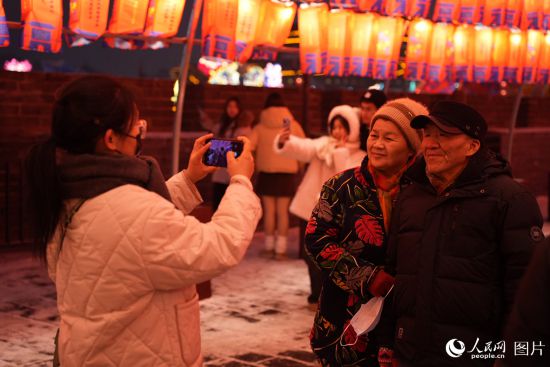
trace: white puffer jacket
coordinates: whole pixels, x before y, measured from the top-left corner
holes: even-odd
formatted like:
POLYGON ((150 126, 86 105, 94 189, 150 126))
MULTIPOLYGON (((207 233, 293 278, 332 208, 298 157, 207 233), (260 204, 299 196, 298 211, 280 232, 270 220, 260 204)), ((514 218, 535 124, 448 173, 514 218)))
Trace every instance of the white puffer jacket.
POLYGON ((312 211, 317 203, 323 184, 331 177, 340 172, 360 165, 366 153, 359 148, 359 133, 360 123, 357 113, 351 106, 341 105, 332 109, 328 119, 329 123, 337 115, 343 116, 348 122, 350 130, 347 143, 344 147, 335 148, 337 141, 328 135, 315 139, 302 138, 292 135, 282 148, 278 147, 279 134, 274 141, 273 148, 276 153, 288 158, 293 158, 309 164, 306 172, 289 207, 289 211, 300 218, 306 220, 310 218, 312 211))
MULTIPOLYGON (((49 273, 56 285, 58 306, 60 317, 59 352, 61 366, 202 366, 200 335, 199 307, 195 284, 218 275, 241 260, 251 240, 261 214, 261 206, 249 180, 243 176, 233 177, 219 208, 209 223, 200 223, 196 218, 186 215, 202 200, 195 186, 180 172, 167 182, 174 205, 155 193, 133 185, 124 185, 85 201, 73 218, 68 227, 61 252, 59 250, 60 234, 58 230, 48 248, 49 273)), ((77 200, 66 202, 68 209, 72 208, 77 200)))

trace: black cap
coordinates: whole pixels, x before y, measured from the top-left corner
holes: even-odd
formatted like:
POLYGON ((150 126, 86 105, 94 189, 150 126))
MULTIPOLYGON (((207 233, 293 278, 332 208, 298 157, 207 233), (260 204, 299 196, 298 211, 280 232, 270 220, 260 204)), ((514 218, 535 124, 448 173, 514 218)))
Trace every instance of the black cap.
POLYGON ((368 89, 361 97, 360 103, 367 102, 367 103, 371 103, 375 105, 377 109, 379 108, 387 102, 387 98, 384 92, 380 90, 374 89, 368 89))
POLYGON ((424 128, 429 121, 434 124, 441 130, 447 133, 454 134, 465 134, 473 138, 483 141, 487 131, 487 123, 481 114, 470 106, 462 103, 451 101, 439 101, 430 110, 430 115, 419 115, 411 120, 411 127, 418 129, 424 128))

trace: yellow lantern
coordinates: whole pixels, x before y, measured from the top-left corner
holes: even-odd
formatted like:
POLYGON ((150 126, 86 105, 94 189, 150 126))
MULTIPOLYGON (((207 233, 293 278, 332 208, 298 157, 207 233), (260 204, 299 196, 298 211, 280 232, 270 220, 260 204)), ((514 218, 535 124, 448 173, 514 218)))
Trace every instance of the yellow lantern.
POLYGON ((428 57, 427 78, 428 80, 438 82, 452 80, 452 63, 453 59, 452 48, 454 29, 453 25, 445 23, 437 23, 434 27, 431 41, 429 59, 428 57))
POLYGON ((459 16, 458 20, 460 23, 471 24, 475 24, 481 22, 482 11, 485 4, 485 0, 461 0, 459 8, 459 16))
POLYGON ((456 28, 453 39, 454 50, 454 66, 455 80, 460 81, 473 81, 473 57, 475 34, 474 26, 466 25, 461 25, 456 28))
POLYGON ((485 4, 483 20, 483 24, 488 26, 499 27, 503 25, 505 20, 506 12, 506 8, 508 0, 487 0, 485 4))
POLYGON ((504 80, 511 83, 522 83, 522 68, 524 63, 524 59, 526 44, 526 37, 524 33, 516 30, 510 31, 509 44, 509 49, 508 60, 507 64, 504 69, 504 80))
POLYGON ((459 3, 461 2, 458 0, 438 0, 436 3, 433 20, 437 22, 444 22, 451 23, 457 21, 458 17, 459 3))
POLYGON ((329 4, 331 9, 345 9, 354 10, 358 9, 358 5, 357 0, 329 0, 329 4))
POLYGON ((510 42, 509 43, 510 35, 509 30, 505 29, 493 29, 493 48, 491 66, 491 70, 490 81, 495 82, 499 82, 504 80, 504 70, 507 64, 509 56, 510 42))
POLYGON ((373 77, 376 79, 386 79, 395 77, 395 73, 397 66, 404 29, 404 20, 401 18, 387 17, 379 17, 376 23, 375 39, 376 49, 374 59, 373 77))
POLYGON ((35 51, 56 53, 60 51, 62 43, 61 40, 63 15, 62 0, 53 0, 48 2, 42 1, 32 1, 26 2, 22 11, 26 14, 23 32, 23 44, 22 49, 35 51))
POLYGON ((260 23, 260 11, 263 0, 239 0, 238 15, 236 29, 236 59, 241 63, 245 63, 251 56, 254 48, 256 35, 259 23, 260 23))
POLYGON ((523 10, 521 18, 521 28, 525 30, 530 29, 538 30, 542 28, 543 17, 544 7, 543 1, 539 0, 524 0, 523 5, 523 10))
POLYGON ((164 38, 171 37, 177 34, 180 24, 185 4, 185 0, 155 0, 155 3, 151 2, 152 6, 149 7, 144 35, 164 38))
POLYGON ((334 9, 329 12, 328 19, 328 28, 329 30, 327 40, 327 64, 326 73, 331 76, 347 76, 349 65, 349 45, 352 34, 350 31, 351 21, 353 14, 351 11, 334 9))
POLYGON ((543 44, 541 46, 541 54, 539 63, 539 67, 537 71, 536 81, 537 83, 548 84, 550 80, 550 33, 547 33, 544 38, 543 44))
POLYGON ((426 72, 428 56, 432 32, 433 32, 433 23, 430 21, 422 19, 416 19, 411 22, 409 28, 408 40, 406 58, 406 78, 413 80, 423 80, 426 76, 426 72))
POLYGON ((354 13, 352 19, 351 34, 352 34, 350 46, 350 67, 349 74, 351 75, 363 77, 372 77, 373 59, 375 49, 373 40, 374 34, 374 25, 378 16, 373 13, 354 13))
POLYGON ((417 18, 415 17, 427 18, 428 16, 429 9, 431 4, 431 0, 412 0, 412 3, 409 9, 409 16, 412 17, 417 18))
POLYGON ((493 40, 493 32, 492 28, 481 26, 477 26, 475 29, 475 41, 473 57, 473 77, 475 82, 486 82, 489 80, 491 67, 493 40))
POLYGON ((544 46, 544 34, 540 31, 532 30, 528 30, 527 33, 526 49, 524 65, 523 66, 523 72, 522 79, 523 83, 533 83, 536 81, 537 69, 538 71, 540 57, 542 52, 541 51, 544 46))
POLYGON ((0 47, 5 47, 9 46, 9 33, 8 28, 6 24, 6 20, 5 13, 3 6, 0 4, 0 47))
POLYGON ((360 11, 376 12, 384 15, 386 3, 387 0, 357 0, 358 2, 358 7, 360 11))
POLYGON ((293 23, 297 8, 296 3, 290 1, 268 0, 264 0, 261 10, 260 19, 261 21, 258 27, 256 37, 256 44, 261 45, 271 46, 275 48, 281 47, 284 43, 290 32, 293 23))
POLYGON ((235 35, 238 11, 238 0, 206 0, 204 6, 202 24, 202 56, 217 57, 232 60, 235 55, 235 35))
POLYGON ((300 61, 301 69, 304 74, 309 74, 324 73, 326 64, 327 50, 327 32, 328 14, 329 12, 327 3, 309 3, 311 4, 301 3, 299 10, 298 20, 300 39, 300 61))
POLYGON ((410 0, 387 0, 386 5, 386 14, 390 16, 405 16, 409 15, 410 12, 411 4, 410 0))

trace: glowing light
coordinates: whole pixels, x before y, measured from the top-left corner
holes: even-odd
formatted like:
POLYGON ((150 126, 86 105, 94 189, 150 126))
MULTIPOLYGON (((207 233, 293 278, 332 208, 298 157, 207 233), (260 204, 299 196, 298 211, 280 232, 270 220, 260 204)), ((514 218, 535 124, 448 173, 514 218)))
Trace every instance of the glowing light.
POLYGON ((10 59, 12 60, 6 61, 5 60, 4 66, 4 70, 8 71, 21 72, 28 72, 32 71, 32 64, 27 60, 19 61, 14 58, 10 59))

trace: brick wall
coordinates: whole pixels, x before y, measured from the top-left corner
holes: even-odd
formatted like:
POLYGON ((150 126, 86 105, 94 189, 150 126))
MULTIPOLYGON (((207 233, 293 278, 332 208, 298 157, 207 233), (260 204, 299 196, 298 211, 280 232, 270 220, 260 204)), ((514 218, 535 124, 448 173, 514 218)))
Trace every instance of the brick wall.
MULTIPOLYGON (((30 145, 49 132, 51 109, 54 98, 54 91, 63 83, 78 76, 69 74, 19 73, 0 71, 0 244, 6 243, 6 232, 13 243, 24 233, 25 213, 21 211, 20 180, 20 163, 30 145)), ((513 150, 512 163, 515 176, 524 179, 525 184, 537 195, 547 195, 550 164, 550 100, 541 98, 525 97, 521 102, 513 150)), ((171 100, 173 83, 167 80, 118 78, 136 93, 141 115, 151 123, 152 128, 143 152, 157 157, 165 174, 169 174, 172 148, 171 135, 174 117, 171 100)), ((199 135, 200 126, 197 106, 201 106, 212 118, 218 118, 222 112, 224 101, 230 96, 236 95, 240 98, 244 108, 258 115, 271 89, 246 87, 192 85, 187 88, 180 147, 181 167, 186 166, 193 139, 199 135)), ((279 90, 294 115, 311 137, 326 134, 326 119, 332 107, 339 104, 357 105, 362 91, 337 90, 333 91, 294 88, 279 90)), ((508 140, 507 130, 514 106, 514 97, 458 94, 452 97, 433 95, 411 95, 410 97, 429 106, 438 99, 449 98, 470 104, 479 110, 487 119, 496 143, 505 154, 508 140)), ((210 189, 208 179, 200 183, 201 192, 209 199, 210 189)), ((390 95, 393 99, 401 95, 390 95)))

